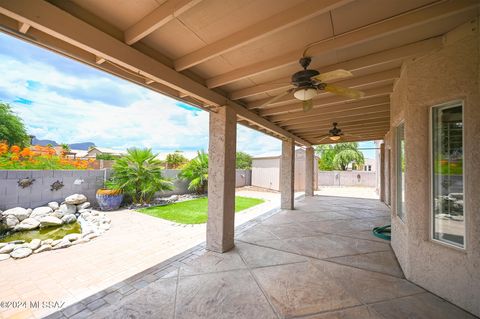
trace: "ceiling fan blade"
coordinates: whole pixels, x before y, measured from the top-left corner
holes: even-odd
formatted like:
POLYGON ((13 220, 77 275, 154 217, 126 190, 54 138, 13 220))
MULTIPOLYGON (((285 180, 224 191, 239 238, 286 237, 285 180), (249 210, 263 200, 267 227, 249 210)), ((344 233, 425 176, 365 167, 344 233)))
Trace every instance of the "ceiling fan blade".
POLYGON ((329 134, 325 135, 319 136, 316 138, 321 138, 316 142, 321 142, 322 141, 330 136, 329 134))
POLYGON ((266 106, 275 102, 279 100, 285 96, 293 92, 294 90, 294 88, 292 88, 274 97, 266 102, 260 106, 260 108, 266 106))
POLYGON ((338 95, 348 97, 353 99, 357 99, 361 98, 365 95, 364 92, 350 88, 347 88, 330 84, 326 84, 324 88, 324 91, 332 93, 338 95))
POLYGON ((308 111, 312 110, 313 106, 313 102, 311 98, 310 100, 306 100, 302 101, 302 105, 303 109, 304 112, 308 112, 308 111))
POLYGON ((341 69, 336 70, 324 73, 322 73, 312 78, 314 79, 321 82, 326 82, 338 79, 346 78, 354 75, 349 71, 341 69))

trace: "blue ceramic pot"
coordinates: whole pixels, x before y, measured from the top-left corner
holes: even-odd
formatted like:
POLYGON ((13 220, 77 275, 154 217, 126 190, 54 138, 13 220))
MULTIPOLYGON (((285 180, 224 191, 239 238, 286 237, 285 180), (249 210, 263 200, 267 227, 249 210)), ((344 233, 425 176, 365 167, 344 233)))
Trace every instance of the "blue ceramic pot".
POLYGON ((108 195, 96 194, 96 198, 99 205, 102 211, 108 211, 115 210, 119 208, 122 202, 123 198, 123 194, 112 195, 108 195))

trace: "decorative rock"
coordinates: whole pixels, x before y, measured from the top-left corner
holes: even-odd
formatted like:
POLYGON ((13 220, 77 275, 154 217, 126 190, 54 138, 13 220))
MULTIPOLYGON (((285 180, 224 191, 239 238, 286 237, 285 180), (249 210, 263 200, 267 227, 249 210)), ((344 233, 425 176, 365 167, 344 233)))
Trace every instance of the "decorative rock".
POLYGON ((10 258, 10 254, 0 254, 0 261, 6 260, 10 258))
POLYGON ((88 202, 85 202, 81 204, 77 205, 77 211, 78 211, 89 208, 91 206, 90 202, 86 201, 88 202))
MULTIPOLYGON (((54 211, 52 214, 49 215, 60 219, 61 219, 65 216, 68 216, 66 215, 62 212, 59 210, 54 211)), ((67 214, 70 215, 74 215, 72 214, 67 214)))
POLYGON ((84 239, 92 240, 91 239, 98 237, 98 234, 96 233, 91 233, 84 237, 84 239))
POLYGON ((78 205, 86 202, 87 200, 86 196, 82 194, 74 194, 70 196, 69 196, 65 199, 65 203, 67 204, 78 205))
POLYGON ((16 216, 12 215, 7 215, 5 219, 5 223, 7 226, 7 227, 11 229, 15 227, 20 222, 19 220, 16 216))
POLYGON ((7 245, 7 243, 0 243, 0 249, 7 245))
POLYGON ((44 245, 51 245, 53 241, 53 239, 45 239, 47 240, 43 240, 41 244, 44 245))
POLYGON ((30 208, 29 209, 28 207, 27 212, 29 215, 31 214, 33 210, 30 208))
POLYGON ((53 210, 49 207, 37 207, 39 208, 35 208, 30 215, 30 218, 37 218, 37 219, 45 216, 53 212, 53 210))
POLYGON ((15 249, 16 245, 11 243, 8 243, 8 244, 1 248, 0 249, 0 254, 8 254, 10 253, 15 249))
POLYGON ((53 216, 47 216, 40 219, 40 228, 42 228, 52 226, 58 226, 63 224, 62 220, 53 216))
POLYGON ((29 230, 37 228, 40 224, 39 220, 38 220, 34 218, 28 218, 24 220, 21 223, 16 226, 14 230, 17 231, 29 230))
POLYGON ((3 212, 2 214, 5 216, 12 215, 16 217, 19 221, 23 221, 25 219, 29 217, 29 213, 27 210, 27 209, 20 207, 14 207, 16 208, 9 209, 3 212))
POLYGON ((77 208, 75 205, 66 203, 61 205, 60 205, 59 209, 62 213, 66 215, 69 214, 74 214, 76 212, 77 208))
POLYGON ((27 257, 33 253, 32 249, 24 247, 23 247, 13 250, 10 254, 10 256, 15 259, 19 259, 27 257))
POLYGON ((59 203, 57 202, 50 202, 48 203, 48 207, 49 207, 53 210, 57 210, 59 207, 59 203))
POLYGON ((61 218, 63 223, 65 224, 69 224, 75 222, 76 220, 76 216, 73 214, 70 214, 66 215, 61 218))
POLYGON ((63 240, 69 240, 67 241, 71 242, 75 241, 81 238, 82 237, 81 234, 75 233, 71 233, 73 234, 69 234, 63 237, 63 240))
POLYGON ((14 244, 18 245, 26 243, 25 242, 25 240, 15 240, 8 243, 13 244, 14 244))
POLYGON ((56 250, 57 249, 67 248, 67 247, 71 246, 71 245, 70 241, 62 239, 59 243, 52 247, 52 249, 56 250))
POLYGON ((52 249, 52 246, 48 244, 42 244, 39 248, 34 251, 34 253, 40 253, 46 251, 48 251, 52 249))
POLYGON ((35 250, 39 248, 41 244, 41 240, 39 239, 34 239, 30 242, 29 247, 30 249, 35 250))
POLYGON ((55 246, 61 242, 63 240, 61 239, 57 239, 59 240, 54 240, 51 242, 51 246, 55 246))

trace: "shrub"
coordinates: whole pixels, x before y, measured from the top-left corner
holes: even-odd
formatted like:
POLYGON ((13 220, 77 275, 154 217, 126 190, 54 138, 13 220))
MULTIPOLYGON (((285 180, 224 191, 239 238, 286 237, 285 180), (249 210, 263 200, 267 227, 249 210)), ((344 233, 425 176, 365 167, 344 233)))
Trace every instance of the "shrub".
POLYGON ((179 176, 181 178, 190 181, 188 189, 195 191, 200 194, 203 194, 207 192, 208 182, 208 155, 203 151, 199 151, 196 158, 192 159, 189 163, 186 164, 179 176))
POLYGON ((69 159, 62 156, 58 156, 53 148, 49 147, 36 146, 29 148, 22 148, 16 145, 9 147, 6 142, 0 142, 0 169, 10 170, 17 169, 37 169, 46 170, 69 169, 86 169, 91 168, 92 160, 69 159))
POLYGON ((152 201, 156 192, 161 191, 169 190, 173 189, 173 185, 171 181, 162 176, 162 168, 161 163, 152 152, 151 149, 142 149, 132 148, 127 150, 127 155, 117 159, 114 164, 112 177, 107 185, 109 189, 117 189, 122 191, 126 194, 131 197, 132 201, 137 204, 146 204, 152 201))
POLYGON ((0 103, 0 141, 5 141, 10 145, 18 145, 22 147, 28 146, 29 142, 29 137, 27 133, 24 125, 21 119, 13 112, 8 104, 4 103, 0 103))

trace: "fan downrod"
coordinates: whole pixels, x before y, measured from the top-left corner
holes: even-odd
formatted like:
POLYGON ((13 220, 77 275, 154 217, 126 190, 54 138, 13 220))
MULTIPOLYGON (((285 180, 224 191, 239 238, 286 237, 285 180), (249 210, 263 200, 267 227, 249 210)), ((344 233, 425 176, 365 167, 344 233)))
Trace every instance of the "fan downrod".
POLYGON ((301 59, 300 57, 299 63, 304 69, 305 70, 307 69, 311 62, 311 57, 302 57, 301 59))

